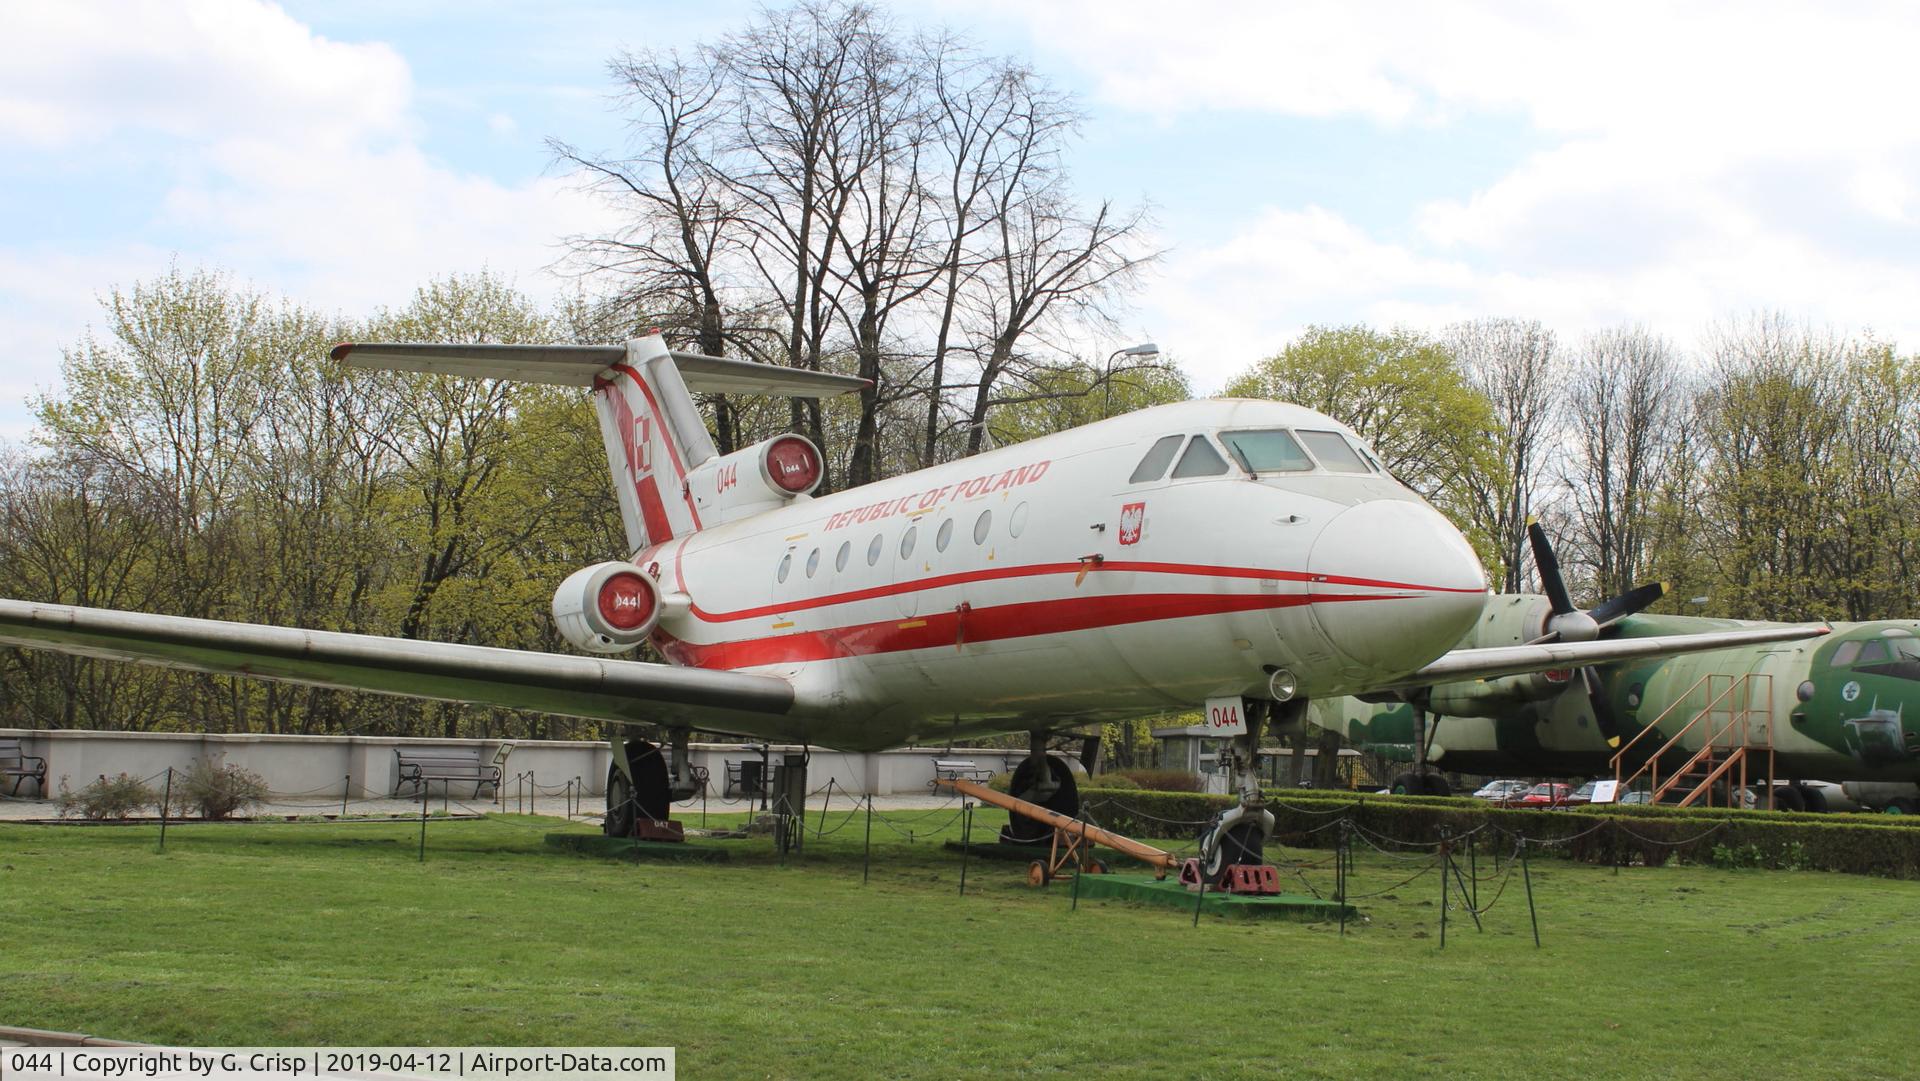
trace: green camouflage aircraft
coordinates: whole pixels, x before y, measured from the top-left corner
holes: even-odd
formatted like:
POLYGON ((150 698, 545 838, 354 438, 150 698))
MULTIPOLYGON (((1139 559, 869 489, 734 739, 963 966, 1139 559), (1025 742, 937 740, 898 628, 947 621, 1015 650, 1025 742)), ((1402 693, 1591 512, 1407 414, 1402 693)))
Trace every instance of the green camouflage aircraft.
MULTIPOLYGON (((1314 702, 1312 722, 1341 733, 1350 744, 1416 765, 1393 783, 1397 791, 1444 791, 1445 781, 1427 767, 1467 773, 1608 777, 1633 775, 1656 759, 1658 783, 1688 772, 1667 798, 1683 799, 1722 764, 1721 782, 1741 776, 1760 791, 1773 778, 1774 804, 1783 809, 1824 809, 1821 794, 1798 783, 1806 780, 1920 782, 1920 713, 1910 728, 1903 715, 1910 699, 1920 705, 1920 621, 1887 621, 1835 624, 1827 636, 1532 675, 1433 686, 1396 702, 1367 703, 1350 697, 1314 702)), ((1638 613, 1661 594, 1662 586, 1644 586, 1588 612, 1578 612, 1568 600, 1551 548, 1536 523, 1529 528, 1546 595, 1490 595, 1479 624, 1462 646, 1505 645, 1567 636, 1628 638, 1763 626, 1767 623, 1638 613)))

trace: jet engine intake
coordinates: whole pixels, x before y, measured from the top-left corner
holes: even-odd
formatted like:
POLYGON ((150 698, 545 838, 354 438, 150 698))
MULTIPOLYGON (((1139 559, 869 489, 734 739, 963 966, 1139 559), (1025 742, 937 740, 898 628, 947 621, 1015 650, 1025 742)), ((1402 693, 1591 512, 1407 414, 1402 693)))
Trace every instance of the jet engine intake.
POLYGON ((557 629, 566 640, 585 651, 596 653, 617 653, 633 649, 646 639, 657 624, 662 606, 658 587, 639 567, 624 561, 608 561, 580 569, 563 581, 554 594, 552 610, 557 629))

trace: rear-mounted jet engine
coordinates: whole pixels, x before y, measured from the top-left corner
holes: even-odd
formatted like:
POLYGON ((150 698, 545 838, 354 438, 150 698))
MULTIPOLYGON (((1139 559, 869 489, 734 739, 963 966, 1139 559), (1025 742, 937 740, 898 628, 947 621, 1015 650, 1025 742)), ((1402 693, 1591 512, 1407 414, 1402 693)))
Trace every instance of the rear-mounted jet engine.
POLYGON ((583 568, 566 578, 553 595, 552 611, 557 628, 566 640, 584 650, 596 653, 617 653, 633 649, 646 639, 657 623, 662 605, 657 585, 634 564, 612 560, 583 568))

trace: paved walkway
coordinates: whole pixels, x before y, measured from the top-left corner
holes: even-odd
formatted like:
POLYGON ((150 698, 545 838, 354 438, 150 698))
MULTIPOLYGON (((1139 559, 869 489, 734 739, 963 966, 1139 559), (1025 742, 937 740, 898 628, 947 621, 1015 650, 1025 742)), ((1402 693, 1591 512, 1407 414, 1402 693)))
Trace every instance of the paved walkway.
MULTIPOLYGON (((499 804, 488 798, 431 797, 426 803, 430 812, 446 811, 453 814, 528 813, 596 821, 604 809, 604 797, 588 796, 572 803, 563 796, 542 796, 536 800, 515 801, 510 793, 499 804)), ((343 809, 341 800, 311 796, 296 798, 278 798, 261 807, 253 818, 341 817, 343 809)), ((875 811, 931 810, 946 807, 959 808, 958 798, 950 794, 901 794, 875 795, 875 811)), ((367 817, 418 816, 421 805, 419 800, 375 798, 346 801, 345 815, 367 817)), ((51 820, 59 818, 58 806, 51 800, 0 798, 0 821, 51 820)), ((861 799, 836 789, 829 798, 817 794, 808 800, 808 812, 817 813, 823 807, 834 813, 850 809, 861 799)), ((729 801, 709 799, 706 804, 708 814, 726 814, 758 809, 759 803, 740 799, 729 801)), ((697 823, 703 806, 698 799, 673 805, 675 818, 697 823)))

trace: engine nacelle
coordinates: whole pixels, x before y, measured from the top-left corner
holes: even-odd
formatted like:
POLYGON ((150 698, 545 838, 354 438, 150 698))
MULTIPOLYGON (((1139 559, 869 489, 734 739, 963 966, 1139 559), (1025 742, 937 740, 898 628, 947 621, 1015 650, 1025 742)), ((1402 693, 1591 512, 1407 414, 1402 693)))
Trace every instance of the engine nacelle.
POLYGON ((687 475, 687 489, 706 524, 727 523, 778 507, 794 499, 809 495, 819 484, 825 472, 821 452, 805 437, 790 432, 704 463, 687 475))
MULTIPOLYGON (((1428 705, 1434 712, 1450 716, 1499 717, 1520 704, 1548 699, 1566 690, 1575 676, 1570 669, 1474 681, 1440 684, 1434 688, 1428 705)), ((1549 610, 1546 598, 1529 595, 1491 596, 1468 641, 1462 644, 1474 649, 1518 645, 1529 642, 1542 635, 1549 610)))
POLYGON ((574 572, 557 589, 551 606, 557 629, 566 640, 584 650, 597 653, 616 653, 633 649, 646 639, 658 623, 663 603, 657 585, 638 567, 622 560, 599 563, 574 572))

